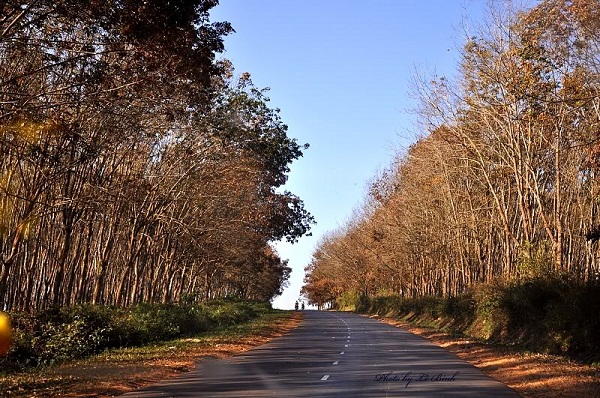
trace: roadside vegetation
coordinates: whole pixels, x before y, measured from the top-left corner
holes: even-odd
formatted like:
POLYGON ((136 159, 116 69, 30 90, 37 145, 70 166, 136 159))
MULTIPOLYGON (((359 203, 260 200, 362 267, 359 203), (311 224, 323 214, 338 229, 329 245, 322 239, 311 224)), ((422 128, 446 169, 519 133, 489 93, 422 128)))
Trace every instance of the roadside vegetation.
POLYGON ((242 324, 273 311, 268 303, 248 302, 236 300, 223 299, 200 303, 168 304, 139 304, 126 308, 97 305, 81 305, 48 309, 33 314, 25 313, 12 313, 13 335, 13 344, 8 354, 0 358, 0 372, 4 374, 84 358, 110 349, 138 347, 179 338, 194 336, 242 324))
POLYGON ((231 303, 211 303, 209 312, 214 321, 220 318, 221 322, 208 321, 203 331, 193 332, 165 340, 156 340, 144 344, 107 349, 84 358, 55 360, 52 365, 44 363, 34 367, 13 367, 11 371, 0 371, 0 389, 6 397, 56 396, 83 396, 106 397, 118 395, 138 387, 159 381, 193 369, 198 361, 205 357, 222 358, 245 351, 283 334, 299 324, 301 318, 298 312, 275 310, 264 304, 235 302, 231 303), (241 317, 248 320, 231 324, 231 319, 241 317))
POLYGON ((524 351, 564 356, 584 362, 600 364, 600 302, 594 299, 600 294, 600 285, 581 287, 572 282, 550 278, 525 281, 480 285, 456 297, 447 298, 430 296, 405 300, 397 296, 361 297, 353 305, 348 301, 344 302, 342 308, 403 320, 411 325, 434 328, 456 336, 467 336, 478 341, 507 346, 524 351))

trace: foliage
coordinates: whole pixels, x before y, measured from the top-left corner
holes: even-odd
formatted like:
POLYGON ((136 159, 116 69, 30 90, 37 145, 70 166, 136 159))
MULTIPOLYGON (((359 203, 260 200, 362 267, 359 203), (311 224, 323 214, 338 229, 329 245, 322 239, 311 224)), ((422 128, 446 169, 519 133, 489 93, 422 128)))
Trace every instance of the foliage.
MULTIPOLYGON (((354 291, 345 291, 339 296, 335 299, 335 303, 334 308, 341 311, 355 311, 362 312, 361 306, 364 302, 361 296, 358 292, 354 291)), ((314 295, 315 291, 310 293, 314 295)), ((312 296, 308 296, 310 297, 315 298, 312 296)))
POLYGON ((537 352, 565 355, 587 361, 597 361, 600 355, 600 284, 596 283, 582 286, 564 277, 549 276, 506 283, 499 281, 489 284, 482 284, 457 297, 444 298, 433 296, 414 298, 404 298, 397 296, 374 297, 366 300, 361 312, 372 313, 384 316, 400 317, 412 322, 442 328, 450 332, 469 335, 483 340, 510 345, 537 352))
POLYGON ((55 362, 84 357, 112 348, 140 346, 181 337, 190 336, 246 322, 270 310, 270 306, 263 302, 248 302, 230 299, 222 299, 203 303, 165 304, 137 304, 129 308, 125 308, 96 305, 82 305, 49 309, 34 314, 24 313, 12 313, 15 341, 8 355, 0 360, 3 369, 20 369, 32 366, 51 364, 55 362))
POLYGON ((520 248, 517 260, 517 265, 519 276, 526 278, 532 278, 541 277, 553 271, 552 266, 552 256, 551 245, 546 240, 538 243, 536 247, 530 242, 524 242, 520 248))
MULTIPOLYGON (((152 368, 153 364, 170 362, 193 361, 202 357, 208 352, 221 352, 223 344, 233 346, 235 350, 244 350, 248 344, 252 346, 264 341, 264 337, 273 337, 280 334, 282 327, 287 328, 291 326, 290 321, 293 315, 291 311, 273 310, 265 310, 269 307, 264 303, 248 303, 258 311, 259 316, 250 321, 225 328, 216 329, 191 338, 185 337, 138 347, 128 347, 108 350, 91 357, 75 360, 69 360, 64 366, 30 368, 23 372, 5 373, 5 369, 0 369, 0 386, 4 396, 17 397, 42 396, 46 397, 73 396, 89 393, 91 388, 96 394, 100 393, 96 387, 97 383, 106 383, 107 386, 117 386, 121 383, 131 381, 131 377, 145 377, 147 369, 152 368), (86 374, 76 378, 63 373, 64 368, 81 370, 86 374), (105 369, 101 374, 93 374, 97 368, 105 369)), ((109 387, 104 390, 105 395, 120 393, 116 387, 111 392, 109 387)))
POLYGON ((363 302, 358 308, 370 308, 385 314, 408 304, 415 316, 428 316, 433 322, 453 308, 458 310, 457 325, 474 318, 471 332, 483 338, 524 341, 535 336, 544 348, 563 352, 582 351, 577 347, 582 341, 593 350, 595 315, 582 311, 578 304, 592 299, 593 292, 583 293, 600 279, 599 175, 600 75, 599 0, 543 0, 528 9, 519 9, 516 2, 492 2, 484 23, 466 29, 461 57, 455 78, 419 73, 414 78, 414 93, 420 103, 416 110, 415 142, 379 175, 374 176, 362 208, 344 225, 323 238, 315 248, 311 262, 307 265, 304 291, 313 301, 345 303, 356 291, 363 302), (379 297, 381 291, 400 298, 400 303, 379 297))
MULTIPOLYGON (((216 58, 224 49, 223 38, 234 31, 228 22, 211 22, 209 11, 219 2, 215 0, 138 0, 101 1, 61 0, 20 1, 10 0, 0 4, 0 152, 0 308, 8 310, 35 310, 87 302, 125 306, 141 302, 175 302, 192 293, 206 299, 236 295, 251 299, 272 300, 286 284, 290 269, 272 248, 272 243, 283 238, 293 242, 309 232, 314 221, 300 198, 290 192, 277 190, 286 181, 290 166, 308 147, 290 137, 277 109, 271 108, 265 89, 255 88, 247 72, 236 78, 230 61, 216 58)), ((77 328, 65 332, 77 336, 77 328)))

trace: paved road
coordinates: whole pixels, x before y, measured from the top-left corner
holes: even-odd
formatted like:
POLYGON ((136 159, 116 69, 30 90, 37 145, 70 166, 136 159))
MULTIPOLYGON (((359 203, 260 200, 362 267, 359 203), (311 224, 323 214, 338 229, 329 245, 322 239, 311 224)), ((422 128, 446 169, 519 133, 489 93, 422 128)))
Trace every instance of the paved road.
POLYGON ((488 398, 519 397, 517 393, 446 351, 432 344, 425 339, 395 327, 351 313, 306 311, 304 321, 300 326, 288 334, 241 355, 222 360, 213 359, 200 361, 196 370, 173 379, 125 394, 123 397, 281 397, 484 397, 488 398))

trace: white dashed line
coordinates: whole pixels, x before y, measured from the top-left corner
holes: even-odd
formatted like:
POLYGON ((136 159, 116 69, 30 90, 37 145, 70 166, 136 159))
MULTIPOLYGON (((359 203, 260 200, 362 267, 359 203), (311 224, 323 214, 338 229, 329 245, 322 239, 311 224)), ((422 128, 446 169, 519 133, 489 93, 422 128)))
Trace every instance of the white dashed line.
POLYGON ((329 380, 327 379, 331 376, 330 375, 326 375, 322 377, 321 380, 324 381, 329 380))

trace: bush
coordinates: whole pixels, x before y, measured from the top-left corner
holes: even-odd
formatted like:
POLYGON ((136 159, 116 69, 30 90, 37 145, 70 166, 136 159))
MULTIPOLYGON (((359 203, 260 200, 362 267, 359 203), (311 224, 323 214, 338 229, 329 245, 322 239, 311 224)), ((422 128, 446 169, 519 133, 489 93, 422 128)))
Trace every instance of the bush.
POLYGON ((121 308, 97 305, 80 305, 71 307, 53 308, 34 314, 19 313, 11 314, 14 339, 13 345, 7 356, 0 358, 0 370, 9 371, 83 357, 111 348, 137 346, 196 334, 247 321, 272 309, 268 303, 252 303, 227 299, 207 302, 198 304, 190 302, 179 304, 137 304, 129 308, 121 308))
POLYGON ((600 289, 598 285, 581 285, 564 277, 551 275, 503 284, 497 284, 490 288, 482 288, 477 294, 481 297, 477 301, 479 307, 492 301, 494 309, 488 315, 479 310, 474 325, 481 325, 486 322, 495 331, 489 335, 478 336, 506 343, 515 344, 534 351, 578 357, 587 356, 591 357, 600 355, 600 303, 600 289), (487 296, 480 293, 487 292, 487 296))
POLYGON ((361 296, 355 291, 348 291, 342 293, 337 299, 336 297, 334 308, 341 311, 358 311, 360 308, 360 302, 361 296))
POLYGON ((510 282, 495 282, 474 287, 471 291, 456 297, 444 298, 431 296, 411 299, 406 299, 396 296, 364 298, 360 308, 363 312, 402 317, 406 320, 448 329, 452 332, 469 334, 474 337, 505 344, 516 345, 528 350, 547 353, 566 355, 591 361, 600 359, 600 283, 582 285, 565 277, 550 274, 546 276, 510 282))
POLYGON ((500 283, 494 283, 487 285, 480 285, 475 288, 473 292, 475 310, 473 316, 473 320, 469 326, 467 332, 479 338, 490 340, 498 340, 505 335, 508 325, 508 315, 504 303, 504 286, 500 283))

